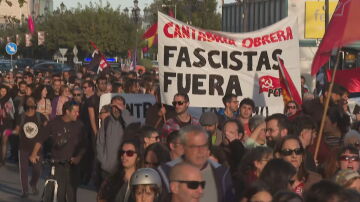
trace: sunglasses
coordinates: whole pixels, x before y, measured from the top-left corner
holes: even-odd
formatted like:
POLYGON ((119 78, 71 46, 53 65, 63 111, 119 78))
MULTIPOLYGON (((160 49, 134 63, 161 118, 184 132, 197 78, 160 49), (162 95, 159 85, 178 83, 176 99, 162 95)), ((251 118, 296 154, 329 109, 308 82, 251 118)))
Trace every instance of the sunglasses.
POLYGON ((136 152, 131 150, 126 150, 128 151, 121 150, 120 152, 120 156, 124 156, 122 155, 126 154, 126 156, 130 157, 135 156, 133 155, 137 153, 136 152))
POLYGON ((288 109, 296 109, 296 106, 287 106, 288 109))
POLYGON ((185 101, 173 101, 172 104, 174 106, 179 105, 180 106, 184 104, 185 103, 187 102, 185 101))
POLYGON ((289 156, 293 154, 294 152, 296 155, 300 155, 303 154, 304 150, 301 148, 297 148, 292 150, 291 149, 287 149, 283 150, 280 151, 280 154, 284 156, 289 156))
POLYGON ((340 156, 339 159, 341 161, 360 161, 360 160, 359 156, 340 156))
POLYGON ((175 182, 184 183, 186 184, 188 188, 193 190, 198 189, 199 186, 201 186, 203 190, 205 187, 206 182, 204 181, 187 181, 175 180, 175 182))
POLYGON ((80 98, 81 94, 74 94, 74 96, 79 96, 80 98))

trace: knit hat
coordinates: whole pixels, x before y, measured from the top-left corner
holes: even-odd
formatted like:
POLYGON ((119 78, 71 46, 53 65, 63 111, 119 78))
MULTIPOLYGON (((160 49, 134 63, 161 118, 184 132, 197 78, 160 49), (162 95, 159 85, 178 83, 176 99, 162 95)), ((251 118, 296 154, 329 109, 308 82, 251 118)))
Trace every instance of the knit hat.
POLYGON ((205 126, 214 125, 218 123, 218 119, 217 115, 213 112, 204 112, 201 116, 199 121, 202 126, 205 126))
POLYGON ((345 170, 340 170, 335 177, 335 182, 340 185, 342 186, 346 185, 349 181, 355 178, 360 178, 360 176, 358 172, 353 170, 347 169, 345 170))
POLYGON ((359 144, 360 142, 360 133, 358 131, 354 130, 350 130, 345 134, 344 139, 344 145, 353 145, 357 143, 359 144))

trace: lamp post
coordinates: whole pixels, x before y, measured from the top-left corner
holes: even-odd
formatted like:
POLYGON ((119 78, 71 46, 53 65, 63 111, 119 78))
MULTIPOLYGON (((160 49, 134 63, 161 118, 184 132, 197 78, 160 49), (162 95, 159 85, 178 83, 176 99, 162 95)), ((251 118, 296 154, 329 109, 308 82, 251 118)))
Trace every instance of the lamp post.
POLYGON ((134 6, 132 10, 132 16, 135 23, 136 28, 135 45, 134 62, 133 60, 134 68, 135 68, 137 64, 136 65, 137 61, 137 51, 138 35, 137 37, 138 33, 138 26, 140 15, 140 8, 138 6, 138 0, 134 0, 134 6))
POLYGON ((126 6, 124 10, 123 10, 126 16, 128 16, 129 12, 129 10, 126 6))

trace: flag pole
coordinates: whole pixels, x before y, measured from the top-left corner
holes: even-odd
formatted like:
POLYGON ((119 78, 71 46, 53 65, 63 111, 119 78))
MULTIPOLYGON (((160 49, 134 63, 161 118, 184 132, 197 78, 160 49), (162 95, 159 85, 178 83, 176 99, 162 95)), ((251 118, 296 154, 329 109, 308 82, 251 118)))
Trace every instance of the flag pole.
MULTIPOLYGON (((319 130, 317 142, 314 154, 314 157, 315 161, 317 160, 318 156, 319 149, 323 133, 324 127, 328 109, 329 108, 329 104, 331 97, 332 92, 334 84, 335 76, 337 69, 339 65, 341 48, 339 48, 337 52, 336 61, 332 76, 330 85, 328 90, 328 94, 327 94, 325 103, 324 110, 322 117, 320 128, 319 130)), ((325 95, 325 92, 323 92, 324 94, 322 95, 325 95)))

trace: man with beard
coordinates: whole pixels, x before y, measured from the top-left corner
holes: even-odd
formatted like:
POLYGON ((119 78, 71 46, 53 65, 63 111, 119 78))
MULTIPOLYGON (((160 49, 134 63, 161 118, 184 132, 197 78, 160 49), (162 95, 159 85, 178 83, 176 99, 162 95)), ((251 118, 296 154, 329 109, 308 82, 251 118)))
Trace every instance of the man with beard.
POLYGON ((44 132, 36 143, 29 160, 34 164, 38 162, 40 158, 38 153, 43 143, 46 139, 51 138, 53 143, 52 150, 52 159, 55 164, 55 178, 58 184, 57 197, 57 202, 76 202, 76 190, 77 190, 79 174, 78 165, 86 150, 87 139, 84 133, 82 122, 77 119, 79 114, 79 105, 72 101, 69 101, 63 104, 63 115, 49 122, 48 125, 44 128, 44 132))
POLYGON ((277 143, 284 137, 288 135, 290 127, 290 124, 287 118, 284 114, 277 113, 270 116, 265 119, 266 123, 266 131, 267 145, 272 148, 274 148, 277 143))
POLYGON ((218 128, 221 129, 222 129, 224 122, 230 119, 236 119, 238 109, 239 105, 239 102, 236 95, 234 94, 225 94, 225 95, 222 99, 225 109, 223 110, 219 110, 218 113, 217 111, 219 120, 218 124, 218 128))
POLYGON ((191 116, 188 111, 189 104, 190 104, 188 95, 184 93, 177 93, 174 97, 172 103, 175 109, 176 115, 175 117, 167 120, 162 129, 162 140, 166 141, 166 137, 172 132, 181 128, 188 125, 199 125, 199 122, 197 118, 191 116))
POLYGON ((206 130, 208 134, 210 139, 211 145, 219 146, 222 142, 222 134, 221 130, 218 129, 218 116, 213 112, 205 112, 201 115, 200 119, 200 123, 202 127, 206 130))
POLYGON ((326 85, 323 91, 323 93, 320 97, 313 100, 308 100, 303 102, 302 109, 303 113, 311 116, 319 127, 321 122, 326 99, 326 97, 330 96, 330 98, 329 107, 339 103, 342 98, 343 94, 347 92, 345 88, 335 83, 334 84, 333 89, 331 95, 329 94, 329 90, 330 84, 326 85))

